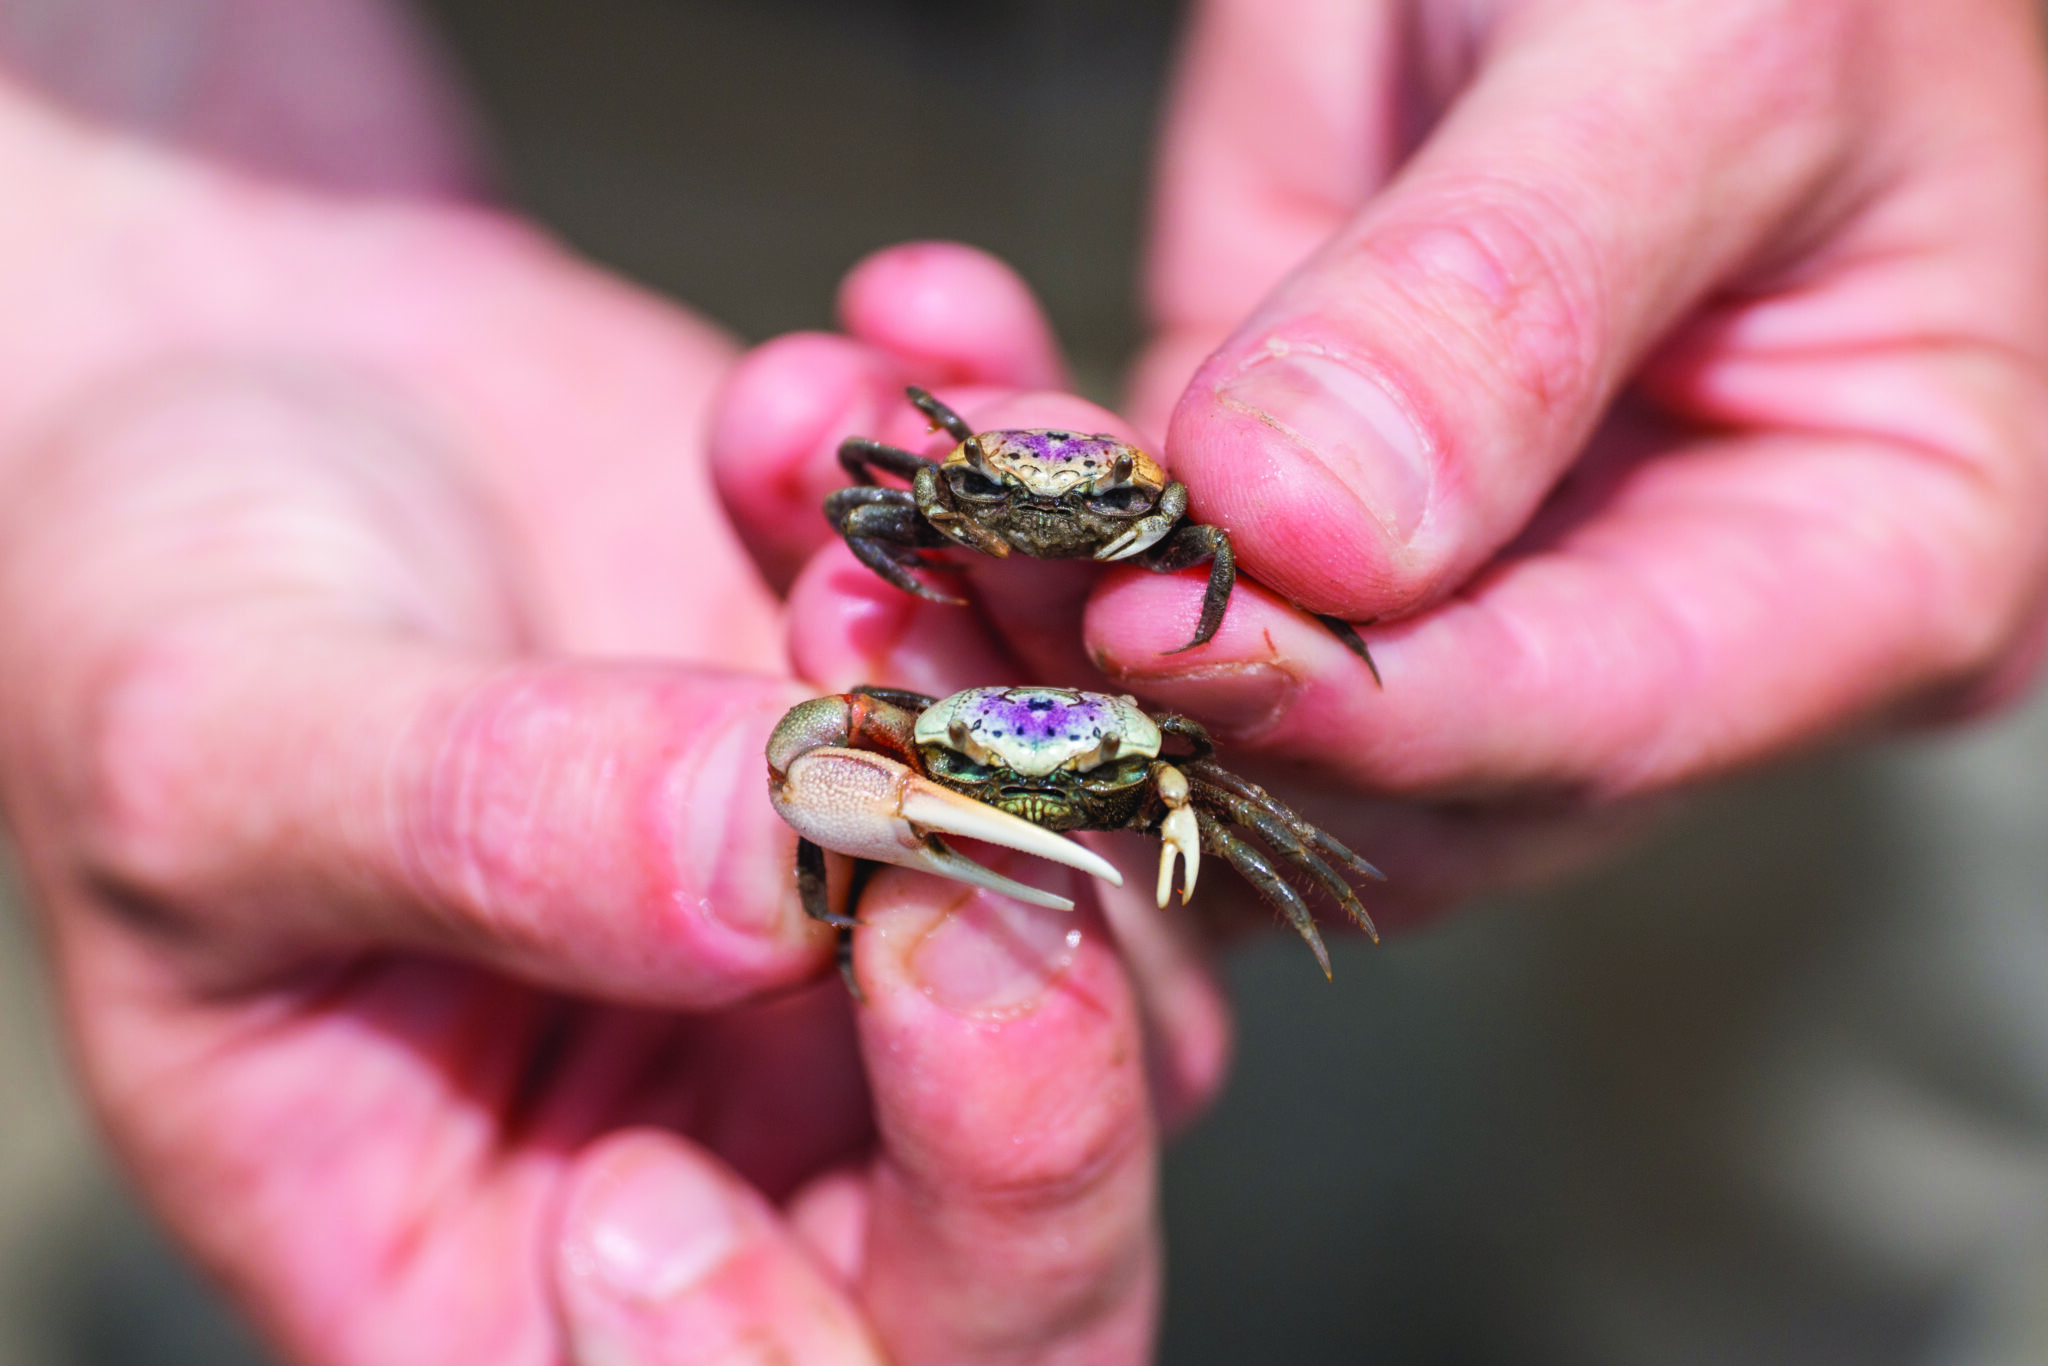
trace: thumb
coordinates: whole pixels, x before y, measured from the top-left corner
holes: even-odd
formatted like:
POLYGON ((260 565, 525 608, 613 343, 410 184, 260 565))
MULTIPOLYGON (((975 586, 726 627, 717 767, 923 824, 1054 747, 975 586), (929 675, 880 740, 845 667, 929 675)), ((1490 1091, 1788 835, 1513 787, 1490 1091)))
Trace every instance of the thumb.
POLYGON ((1396 181, 1277 288, 1202 368, 1176 407, 1166 445, 1172 470, 1189 484, 1199 519, 1229 527, 1241 561, 1263 582, 1313 610, 1356 620, 1405 612, 1444 594, 1517 534, 1569 464, 1642 356, 1702 293, 1751 261, 1762 238, 1816 198, 1846 131, 1827 92, 1849 46, 1820 16, 1795 22, 1785 8, 1686 4, 1671 6, 1545 6, 1542 16, 1504 22, 1479 73, 1396 181), (1783 97, 1785 63, 1805 63, 1796 101, 1783 97), (1755 51, 1783 54, 1761 70, 1755 51))
POLYGON ((1149 1360, 1161 1275, 1156 1199, 1157 1132, 1148 1105, 1139 1003, 1102 919, 1087 911, 1061 913, 891 870, 877 877, 862 899, 863 928, 856 936, 857 969, 868 1001, 858 1020, 880 1138, 859 1277, 863 1301, 893 1359, 905 1366, 1048 1362, 1109 1366, 1149 1360))
POLYGON ((192 927, 223 967, 257 969, 291 955, 387 945, 457 955, 568 991, 684 1008, 712 1007, 817 970, 825 942, 795 900, 793 837, 768 804, 763 753, 770 729, 798 694, 773 680, 654 665, 481 660, 361 634, 258 630, 230 617, 152 641, 142 657, 109 679, 99 701, 92 778, 76 805, 95 881, 127 902, 192 927), (233 650, 244 664, 226 672, 208 662, 233 650))
POLYGON ((314 955, 390 945, 459 956, 571 991, 678 1006, 711 1006, 818 970, 830 939, 804 917, 794 889, 794 839, 767 802, 763 746, 781 712, 802 695, 787 681, 689 666, 540 658, 524 648, 491 555, 466 528, 462 500, 431 476, 434 453, 319 385, 186 376, 100 409, 13 485, 0 558, 0 729, 11 814, 40 828, 30 847, 66 851, 100 901, 233 983, 314 955))

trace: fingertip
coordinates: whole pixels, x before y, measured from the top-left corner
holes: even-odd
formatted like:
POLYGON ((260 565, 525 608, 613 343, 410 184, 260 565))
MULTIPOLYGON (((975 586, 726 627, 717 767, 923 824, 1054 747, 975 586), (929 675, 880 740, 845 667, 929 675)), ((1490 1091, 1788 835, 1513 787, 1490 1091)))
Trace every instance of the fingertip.
POLYGON ((724 733, 692 750, 667 777, 678 801, 673 839, 684 884, 698 893, 697 915, 678 907, 690 922, 684 933, 693 965, 713 980, 726 979, 749 994, 805 980, 822 970, 832 943, 832 931, 805 914, 796 886, 796 835, 774 810, 767 789, 766 747, 772 731, 796 700, 795 689, 785 687, 736 714, 724 733))
POLYGON ((1231 1015, 1225 991, 1210 971, 1197 966, 1174 976, 1152 1000, 1149 1011, 1156 1017, 1155 1034, 1159 1042, 1151 1074, 1160 1127, 1169 1134, 1181 1132, 1213 1104, 1222 1091, 1235 1052, 1231 1015))
POLYGON ((1160 847, 1155 839, 1105 841, 1102 849, 1125 869, 1126 885, 1118 889, 1098 889, 1097 896, 1138 994, 1148 1039, 1148 1075, 1159 1124, 1167 1133, 1180 1129, 1205 1110, 1220 1093, 1233 1050, 1232 1019, 1226 992, 1213 969, 1200 926, 1176 905, 1163 910, 1153 903, 1151 871, 1157 867, 1160 847))
MULTIPOLYGON (((1240 580, 1217 634, 1206 644, 1184 649, 1202 594, 1198 575, 1157 576, 1127 569, 1105 577, 1088 604, 1083 626, 1090 656, 1100 672, 1154 706, 1178 712, 1203 723, 1218 741, 1255 744, 1284 726, 1307 695, 1332 692, 1363 697, 1382 691, 1372 669, 1323 623, 1255 584, 1240 580)), ((1390 672, 1398 671, 1405 626, 1368 631, 1376 665, 1390 672)))
POLYGON ((679 1008, 711 1009, 811 977, 826 967, 830 939, 802 913, 794 884, 795 839, 768 802, 764 751, 770 732, 801 692, 785 680, 709 675, 640 664, 529 663, 475 675, 466 663, 435 687, 406 689, 399 757, 370 773, 380 818, 375 841, 346 845, 346 853, 404 895, 375 902, 397 941, 457 950, 574 991, 679 1008))
POLYGON ((785 588, 809 553, 832 536, 821 510, 825 496, 849 482, 835 455, 845 437, 875 431, 892 407, 902 379, 885 358, 858 342, 818 332, 782 336, 750 351, 736 363, 713 408, 709 456, 716 486, 740 533, 773 582, 785 588))
POLYGON ((984 848, 989 865, 1036 886, 1081 900, 1082 909, 1062 912, 920 874, 888 869, 868 888, 856 937, 856 969, 869 1003, 858 1018, 886 1148, 892 1161, 915 1179, 989 1193, 1092 1168, 1148 1135, 1143 1047, 1134 997, 1106 923, 1093 909, 1078 873, 984 848))
MULTIPOLYGON (((1015 673, 991 641, 980 617, 968 609, 927 602, 900 591, 855 559, 843 543, 834 542, 815 554, 790 589, 788 650, 795 673, 828 691, 843 691, 860 684, 886 684, 942 696, 966 687, 1001 682, 1015 673)), ((935 585, 947 588, 958 576, 936 570, 928 575, 935 585)))
MULTIPOLYGON (((750 350, 735 363, 712 413, 713 459, 723 481, 735 481, 749 489, 789 477, 792 457, 809 452, 837 432, 826 430, 851 410, 871 404, 878 388, 891 385, 894 377, 869 348, 845 338, 825 333, 801 332, 779 337, 750 350)), ((876 425, 870 415, 859 426, 876 425)))
MULTIPOLYGON (((1154 1132, 1146 1099, 1145 1052, 1130 992, 1096 916, 1037 909, 977 891, 944 903, 900 885, 896 899, 860 936, 861 974, 871 996, 860 1022, 882 1141, 869 1220, 862 1296, 885 1339, 901 1358, 920 1360, 1133 1360, 1146 1358, 1158 1283, 1154 1132)), ((878 882, 869 899, 880 908, 893 891, 878 882)))
POLYGON ((570 1359, 585 1362, 651 1363, 674 1360, 751 1359, 765 1352, 779 1360, 874 1364, 880 1357, 860 1320, 782 1229, 764 1200, 715 1160, 664 1130, 638 1129, 611 1135, 574 1158, 565 1180, 554 1258, 554 1282, 570 1359))
MULTIPOLYGON (((1104 921, 1089 907, 1062 913, 892 869, 869 887, 856 963, 869 999, 858 1020, 882 1142, 868 1227, 863 1297, 893 1351, 916 1360, 1115 1360, 1144 1358, 1157 1288, 1155 1145, 1137 1003, 1104 921)), ((1078 894, 1082 879, 1063 870, 997 855, 989 862, 1049 890, 1078 894)))
MULTIPOLYGON (((864 934, 857 967, 884 1021, 911 1021, 937 1011, 953 1019, 991 1021, 1020 1017, 1038 1009, 1053 986, 1070 974, 1083 941, 1082 918, 1074 912, 1031 906, 1003 895, 928 876, 890 873, 876 883, 863 907, 864 934)), ((1083 878, 1067 869, 1032 860, 998 856, 982 860, 1044 890, 1073 899, 1083 878)))
POLYGON ((1241 571, 1306 609, 1354 619, 1397 616, 1414 609, 1439 592, 1441 573, 1425 544, 1431 494, 1407 465, 1409 456, 1386 453, 1387 443, 1350 404, 1365 401, 1355 394, 1335 399, 1322 378, 1311 383, 1267 360, 1244 368, 1213 360, 1197 376, 1172 411, 1167 438, 1168 468, 1189 486, 1192 518, 1228 529, 1241 571))
POLYGON ((869 1188, 864 1171, 841 1167, 812 1179, 788 1200, 787 1217, 794 1233, 830 1271, 846 1284, 858 1284, 863 1267, 869 1206, 869 1188))
POLYGON ((844 278, 839 295, 839 315, 850 334, 901 359, 907 367, 934 383, 984 383, 1009 387, 1056 389, 1066 386, 1065 370, 1050 326, 1027 284, 1009 265, 988 253, 956 242, 928 241, 890 247, 865 258, 844 278))

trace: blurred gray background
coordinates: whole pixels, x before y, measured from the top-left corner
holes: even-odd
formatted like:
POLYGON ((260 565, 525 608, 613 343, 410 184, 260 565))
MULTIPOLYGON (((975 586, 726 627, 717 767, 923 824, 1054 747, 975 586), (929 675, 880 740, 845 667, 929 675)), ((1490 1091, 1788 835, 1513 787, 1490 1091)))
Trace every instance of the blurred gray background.
MULTIPOLYGON (((1241 1051, 1224 1105, 1172 1153, 1166 1174, 1171 1271, 1164 1359, 1171 1363, 1745 1363, 1997 1366, 2048 1363, 2048 704, 1963 732, 1830 757, 1703 797, 1632 855, 1564 888, 1472 910, 1381 949, 1339 944, 1335 987, 1314 980, 1294 942, 1272 938, 1234 959, 1241 1051)), ((1043 295, 1089 389, 1105 396, 1138 332, 1130 297, 1149 146, 1176 6, 1160 0, 436 0, 429 8, 480 95, 512 195, 589 254, 698 306, 750 338, 827 323, 837 276, 867 249, 911 237, 960 237, 1007 256, 1043 295)), ((0 1366, 257 1363, 262 1357, 138 1216, 107 1168, 65 1083, 26 920, 11 901, 0 913, 0 1366)))

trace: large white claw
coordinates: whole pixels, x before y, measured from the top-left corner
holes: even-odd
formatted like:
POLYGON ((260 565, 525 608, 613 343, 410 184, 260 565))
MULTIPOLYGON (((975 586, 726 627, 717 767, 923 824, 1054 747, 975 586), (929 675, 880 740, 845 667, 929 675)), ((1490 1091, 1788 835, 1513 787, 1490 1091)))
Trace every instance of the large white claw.
POLYGON ((1046 858, 1121 887, 1122 879, 1115 867, 1088 849, 1060 835, 930 782, 902 763, 876 752, 821 746, 790 761, 782 782, 771 782, 771 800, 783 819, 804 837, 825 848, 856 857, 905 866, 993 890, 1036 905, 1069 911, 1072 900, 1009 879, 949 849, 930 847, 927 836, 954 833, 1046 858))

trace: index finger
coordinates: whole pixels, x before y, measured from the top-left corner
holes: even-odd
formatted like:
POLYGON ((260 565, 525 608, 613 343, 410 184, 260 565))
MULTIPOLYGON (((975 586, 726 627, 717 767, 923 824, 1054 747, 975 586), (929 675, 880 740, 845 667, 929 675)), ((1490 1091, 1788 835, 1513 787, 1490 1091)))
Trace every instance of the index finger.
POLYGON ((467 505, 436 477, 435 450, 397 439, 374 419, 329 399, 237 377, 188 381, 111 410, 54 448, 15 489, 1 590, 11 706, 3 742, 51 779, 10 789, 11 814, 69 851, 102 899, 179 935, 213 972, 242 978, 314 955, 369 946, 410 947, 488 963, 534 981, 603 997, 708 1009, 821 969, 829 939, 804 917, 794 887, 795 838, 768 803, 763 747, 781 711, 803 695, 790 680, 683 665, 536 657, 523 649, 488 552, 464 543, 467 505))
POLYGON ((1147 1100, 1144 1045, 1134 993, 1098 914, 1044 910, 926 877, 890 872, 877 879, 864 903, 864 928, 856 933, 857 971, 868 1001, 858 1019, 882 1144, 873 1182, 860 1284, 863 1299, 894 1361, 906 1366, 1032 1361, 1135 1364, 1149 1360, 1162 1278, 1156 1203, 1156 1133, 1147 1100))

